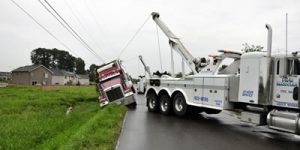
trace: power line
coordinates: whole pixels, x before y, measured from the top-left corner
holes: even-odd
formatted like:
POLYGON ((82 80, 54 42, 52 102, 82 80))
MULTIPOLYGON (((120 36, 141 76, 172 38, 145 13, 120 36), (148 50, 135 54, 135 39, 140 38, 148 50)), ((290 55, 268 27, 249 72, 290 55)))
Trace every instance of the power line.
POLYGON ((76 55, 78 55, 73 51, 65 44, 60 40, 53 34, 44 26, 40 23, 28 12, 16 2, 13 0, 10 1, 20 9, 30 18, 37 24, 45 31, 56 40, 63 46, 76 55))
POLYGON ((93 40, 96 45, 97 45, 98 49, 102 51, 103 54, 103 52, 102 48, 99 44, 93 37, 84 25, 80 20, 78 16, 76 14, 74 10, 67 1, 68 0, 64 0, 65 2, 65 3, 72 14, 77 21, 80 25, 82 28, 83 29, 84 29, 87 34, 90 38, 92 40, 93 40))
POLYGON ((126 49, 131 43, 135 38, 144 26, 148 20, 149 20, 151 16, 149 15, 147 18, 135 33, 131 39, 130 39, 122 50, 118 57, 119 59, 120 57, 126 49))
MULTIPOLYGON (((96 18, 95 14, 93 10, 95 9, 92 8, 93 6, 94 5, 90 6, 89 7, 88 0, 85 0, 84 3, 88 12, 91 15, 89 15, 96 24, 96 28, 99 33, 103 35, 108 35, 103 31, 102 27, 106 28, 106 30, 108 29, 106 25, 105 27, 105 24, 100 24, 98 20, 96 18)), ((104 45, 110 49, 113 49, 111 45, 114 45, 110 43, 112 42, 107 38, 104 41, 102 38, 98 38, 100 42, 104 44, 104 43, 108 43, 104 45)), ((100 21, 104 22, 102 18, 100 18, 100 21)))
POLYGON ((71 33, 73 32, 80 40, 78 41, 81 41, 85 46, 86 44, 87 49, 93 54, 99 58, 101 58, 99 59, 103 62, 105 62, 103 58, 94 51, 79 35, 65 20, 54 8, 47 0, 44 0, 47 4, 55 13, 69 28, 69 30, 70 28, 72 32, 69 32, 71 33))
POLYGON ((77 40, 89 51, 96 56, 103 62, 105 62, 101 56, 100 56, 87 44, 79 35, 65 20, 52 6, 47 0, 44 0, 47 4, 52 10, 49 10, 47 6, 45 6, 45 4, 40 1, 42 0, 39 0, 39 1, 46 10, 61 24, 73 37, 77 40), (53 11, 52 13, 53 10, 54 12, 56 14, 53 14, 53 11))
POLYGON ((137 59, 139 59, 137 58, 139 57, 136 56, 132 57, 126 60, 123 61, 126 63, 130 62, 137 59))
MULTIPOLYGON (((96 25, 98 28, 97 27, 98 31, 99 31, 103 34, 104 34, 103 30, 100 28, 101 26, 99 22, 97 20, 92 10, 88 5, 87 0, 84 1, 84 2, 89 14, 90 14, 90 16, 94 21, 96 24, 96 25)), ((103 42, 102 39, 101 42, 103 42)))

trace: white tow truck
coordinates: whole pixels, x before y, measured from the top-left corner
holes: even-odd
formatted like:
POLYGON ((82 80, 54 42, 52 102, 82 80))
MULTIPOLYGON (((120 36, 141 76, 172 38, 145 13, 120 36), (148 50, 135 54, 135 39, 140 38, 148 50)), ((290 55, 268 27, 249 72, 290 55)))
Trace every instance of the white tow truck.
MULTIPOLYGON (((153 112, 159 111, 163 114, 167 114, 174 113, 178 116, 183 116, 189 113, 196 113, 205 112, 208 114, 215 114, 219 113, 223 110, 242 110, 241 119, 244 121, 260 124, 266 124, 273 129, 300 134, 300 102, 299 97, 300 67, 299 56, 297 52, 289 54, 279 54, 271 55, 272 45, 272 29, 270 25, 266 25, 268 32, 267 52, 253 52, 243 53, 223 50, 219 50, 219 55, 210 55, 210 59, 202 58, 194 58, 184 46, 181 42, 161 20, 158 13, 154 12, 152 14, 153 19, 169 39, 170 46, 181 55, 182 59, 192 71, 195 75, 190 75, 179 78, 170 77, 164 78, 153 77, 147 80, 147 86, 146 95, 148 111, 153 112), (232 62, 225 66, 225 62, 232 62)), ((172 57, 172 68, 174 62, 172 57)), ((172 71, 174 75, 174 67, 172 71)))
MULTIPOLYGON (((139 80, 140 80, 137 84, 137 93, 140 94, 144 94, 146 90, 147 84, 147 79, 148 79, 146 75, 146 74, 143 76, 139 76, 139 80)), ((140 55, 139 54, 139 58, 144 67, 145 72, 147 73, 149 78, 152 78, 152 74, 151 74, 149 66, 147 66, 143 59, 144 58, 140 55)))

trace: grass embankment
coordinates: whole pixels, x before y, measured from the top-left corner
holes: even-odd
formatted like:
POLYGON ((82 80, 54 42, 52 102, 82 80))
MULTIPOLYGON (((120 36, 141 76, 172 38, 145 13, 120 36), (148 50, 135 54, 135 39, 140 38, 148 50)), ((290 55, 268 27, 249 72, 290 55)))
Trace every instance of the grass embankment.
POLYGON ((6 88, 0 88, 0 149, 64 149, 113 149, 119 133, 122 119, 127 109, 123 106, 110 105, 104 108, 99 108, 96 92, 94 87, 8 87, 6 88), (66 116, 66 111, 69 105, 73 106, 73 112, 66 116))

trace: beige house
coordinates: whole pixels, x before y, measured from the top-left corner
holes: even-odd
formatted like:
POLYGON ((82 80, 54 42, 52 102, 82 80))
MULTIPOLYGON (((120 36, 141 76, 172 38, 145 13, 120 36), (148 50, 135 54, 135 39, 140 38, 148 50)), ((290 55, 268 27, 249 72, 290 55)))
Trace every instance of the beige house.
POLYGON ((77 75, 78 79, 78 84, 81 85, 89 85, 90 84, 89 79, 89 75, 77 75))
POLYGON ((64 70, 56 69, 49 69, 53 72, 52 77, 52 85, 89 85, 89 76, 87 75, 80 75, 70 72, 64 70))
POLYGON ((52 85, 74 85, 78 84, 78 76, 74 73, 63 70, 57 69, 49 69, 53 72, 52 77, 52 85))
POLYGON ((32 85, 51 85, 52 77, 53 72, 44 66, 42 65, 29 65, 31 66, 26 66, 20 67, 12 71, 12 82, 13 84, 32 85))

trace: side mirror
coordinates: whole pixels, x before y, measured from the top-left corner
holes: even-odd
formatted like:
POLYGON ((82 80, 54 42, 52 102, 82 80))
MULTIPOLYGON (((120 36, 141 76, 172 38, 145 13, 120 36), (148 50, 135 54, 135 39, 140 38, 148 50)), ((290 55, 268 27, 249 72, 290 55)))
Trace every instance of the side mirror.
POLYGON ((299 93, 299 88, 297 87, 296 86, 293 90, 293 99, 297 101, 299 100, 299 95, 298 97, 299 93))

